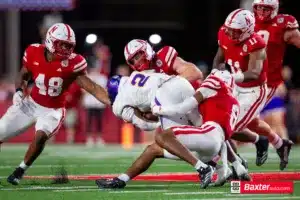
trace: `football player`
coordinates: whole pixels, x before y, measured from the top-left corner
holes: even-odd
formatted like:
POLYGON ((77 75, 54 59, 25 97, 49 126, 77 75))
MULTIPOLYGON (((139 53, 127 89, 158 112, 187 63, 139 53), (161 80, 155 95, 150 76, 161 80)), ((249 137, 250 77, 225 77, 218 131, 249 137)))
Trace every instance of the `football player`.
MULTIPOLYGON (((193 126, 181 125, 166 127, 162 133, 156 134, 155 143, 149 145, 143 153, 132 165, 125 173, 114 179, 100 179, 95 182, 101 188, 123 188, 129 180, 147 170, 156 158, 181 159, 186 161, 196 168, 199 173, 202 188, 206 188, 211 181, 211 177, 213 172, 211 166, 204 163, 210 160, 219 153, 222 146, 222 152, 226 151, 223 145, 224 140, 230 137, 238 116, 239 108, 237 101, 232 95, 231 89, 229 85, 233 86, 233 79, 228 71, 222 72, 218 70, 214 70, 211 74, 201 85, 194 96, 186 97, 178 103, 170 102, 170 99, 175 96, 176 90, 170 90, 174 82, 167 85, 162 85, 155 95, 155 102, 152 111, 157 114, 170 117, 175 116, 182 116, 197 108, 199 103, 199 110, 203 117, 203 125, 199 126, 193 126), (201 160, 192 155, 190 150, 200 153, 201 160), (165 98, 171 95, 169 101, 165 98), (228 85, 225 82, 224 77, 226 77, 228 85), (169 89, 168 93, 164 87, 169 89), (217 111, 218 115, 214 115, 217 111), (182 143, 184 145, 177 145, 182 143)), ((224 162, 226 163, 227 157, 224 162)))
POLYGON ((16 91, 13 97, 13 104, 2 117, 0 120, 0 141, 3 142, 10 138, 20 134, 31 125, 35 123, 35 136, 26 153, 24 159, 11 175, 6 179, 10 183, 16 185, 19 183, 25 172, 32 164, 44 149, 47 140, 57 133, 63 122, 65 117, 65 101, 66 91, 70 84, 75 81, 82 88, 93 95, 100 101, 110 106, 110 101, 106 91, 101 87, 90 80, 86 75, 87 62, 81 55, 74 52, 76 42, 75 37, 75 33, 69 25, 61 23, 57 23, 50 27, 46 36, 45 44, 31 44, 26 49, 23 58, 23 65, 18 76, 15 83, 16 91), (34 80, 34 84, 30 95, 25 96, 24 92, 30 79, 34 80))
MULTIPOLYGON (((215 57, 213 67, 218 68, 223 61, 231 66, 237 84, 236 97, 241 107, 241 110, 236 128, 236 131, 243 131, 246 127, 255 132, 260 133, 263 127, 267 130, 270 142, 274 145, 281 160, 280 163, 280 169, 283 170, 286 166, 288 162, 288 156, 291 148, 292 143, 287 140, 282 140, 264 121, 256 119, 256 118, 265 105, 267 98, 267 64, 266 44, 263 38, 258 34, 254 32, 255 20, 254 14, 247 10, 241 9, 237 9, 229 14, 224 24, 220 29, 218 37, 219 43, 218 51, 215 57)), ((257 165, 263 164, 267 158, 267 151, 268 145, 264 145, 263 148, 257 148, 257 165)), ((255 142, 259 141, 257 138, 255 142)))
POLYGON ((199 87, 199 81, 203 76, 201 71, 197 67, 197 66, 190 62, 188 62, 179 57, 176 49, 170 46, 165 46, 159 50, 160 51, 155 52, 147 41, 139 39, 133 39, 126 45, 124 51, 125 59, 128 64, 133 70, 140 71, 151 70, 158 73, 164 73, 170 75, 179 75, 185 78, 190 81, 194 88, 199 87))

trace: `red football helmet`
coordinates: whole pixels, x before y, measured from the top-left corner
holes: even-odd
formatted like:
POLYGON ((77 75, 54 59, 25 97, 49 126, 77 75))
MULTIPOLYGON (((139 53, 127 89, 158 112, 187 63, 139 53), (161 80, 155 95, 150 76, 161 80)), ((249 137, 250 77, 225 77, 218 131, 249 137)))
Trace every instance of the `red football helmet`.
POLYGON ((135 40, 131 40, 125 47, 124 50, 124 54, 126 61, 131 68, 138 71, 148 70, 150 67, 151 60, 152 60, 155 53, 149 43, 144 40, 137 39, 133 39, 135 40))
POLYGON ((258 22, 261 21, 268 21, 272 19, 278 14, 279 4, 278 0, 254 0, 253 4, 252 5, 253 7, 253 11, 255 15, 255 17, 258 22))
POLYGON ((69 25, 61 23, 56 23, 48 29, 46 36, 45 45, 48 51, 52 53, 57 59, 68 59, 73 52, 74 49, 76 44, 75 35, 74 31, 73 31, 69 25))

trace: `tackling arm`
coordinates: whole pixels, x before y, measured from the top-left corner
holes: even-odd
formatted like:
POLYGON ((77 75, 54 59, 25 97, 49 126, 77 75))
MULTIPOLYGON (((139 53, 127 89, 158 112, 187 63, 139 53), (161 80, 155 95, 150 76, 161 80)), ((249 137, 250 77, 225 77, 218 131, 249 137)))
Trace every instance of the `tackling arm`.
POLYGON ((300 48, 300 33, 298 29, 291 29, 293 30, 289 30, 285 31, 284 36, 284 40, 289 44, 291 44, 297 47, 298 48, 300 48))
POLYGON ((173 69, 181 76, 185 78, 189 81, 193 81, 198 80, 203 78, 203 75, 201 71, 197 68, 197 66, 190 62, 188 62, 179 57, 176 57, 176 58, 173 65, 173 69))
POLYGON ((261 49, 259 50, 258 50, 249 54, 249 57, 248 70, 244 72, 238 72, 235 74, 233 74, 233 76, 236 82, 246 82, 258 79, 261 73, 263 67, 264 61, 266 58, 266 53, 265 49, 261 49))
POLYGON ((219 69, 225 66, 223 64, 225 60, 224 52, 222 48, 220 47, 219 47, 217 52, 213 60, 213 69, 219 69))
POLYGON ((89 93, 93 95, 96 99, 105 104, 110 106, 111 104, 107 91, 103 88, 94 82, 84 74, 85 75, 81 75, 77 76, 76 81, 78 85, 89 93))
POLYGON ((151 131, 157 128, 158 128, 159 124, 158 122, 149 122, 142 119, 135 114, 136 113, 134 108, 126 106, 122 111, 121 118, 127 122, 129 122, 143 130, 147 131, 151 131))
POLYGON ((167 106, 158 106, 156 105, 152 107, 152 113, 158 115, 164 115, 171 116, 178 115, 182 115, 186 114, 190 111, 195 108, 202 102, 204 98, 203 95, 200 90, 196 90, 198 91, 193 96, 186 99, 182 102, 178 104, 175 104, 167 106))
POLYGON ((31 77, 31 74, 26 67, 22 67, 15 81, 15 88, 18 89, 24 90, 27 86, 28 81, 31 77))

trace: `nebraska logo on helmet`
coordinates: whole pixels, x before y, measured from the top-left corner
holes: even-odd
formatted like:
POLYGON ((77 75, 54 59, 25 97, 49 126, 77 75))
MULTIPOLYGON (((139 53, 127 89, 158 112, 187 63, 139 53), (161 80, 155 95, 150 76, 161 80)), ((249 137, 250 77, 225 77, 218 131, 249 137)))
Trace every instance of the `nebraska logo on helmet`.
POLYGON ((55 55, 56 58, 61 59, 68 59, 73 52, 74 49, 76 44, 75 35, 74 31, 73 31, 69 25, 61 23, 56 23, 48 29, 46 36, 45 45, 48 51, 55 55))

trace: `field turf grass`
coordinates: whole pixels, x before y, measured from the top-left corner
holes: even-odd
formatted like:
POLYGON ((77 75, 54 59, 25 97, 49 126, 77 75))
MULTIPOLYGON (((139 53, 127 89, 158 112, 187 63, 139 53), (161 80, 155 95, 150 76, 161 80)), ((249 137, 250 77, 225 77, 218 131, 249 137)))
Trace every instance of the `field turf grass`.
POLYGON ((245 157, 249 163, 249 170, 253 175, 253 179, 262 181, 267 180, 271 181, 288 180, 294 181, 294 193, 289 195, 252 195, 230 194, 230 182, 222 187, 214 188, 212 187, 205 190, 200 189, 197 180, 197 176, 192 167, 181 161, 173 161, 160 159, 154 162, 152 166, 144 175, 139 177, 135 180, 128 183, 125 189, 113 190, 99 190, 93 181, 97 178, 122 173, 129 167, 132 162, 143 150, 144 146, 137 146, 129 150, 125 150, 117 146, 107 146, 103 147, 87 148, 83 146, 67 146, 61 145, 53 146, 49 145, 31 168, 27 172, 26 176, 18 186, 12 186, 5 181, 7 177, 22 160, 27 147, 26 145, 9 145, 1 146, 0 159, 0 200, 75 200, 88 200, 92 199, 103 200, 134 200, 139 199, 144 200, 175 199, 173 200, 198 199, 216 200, 231 199, 255 200, 266 199, 300 199, 300 152, 300 148, 293 148, 291 154, 289 166, 282 174, 279 170, 279 160, 273 149, 270 149, 269 159, 263 166, 259 167, 255 166, 255 149, 252 147, 241 147, 239 150, 241 155, 245 157), (63 171, 67 171, 69 178, 69 183, 61 184, 54 184, 52 178, 63 171))

